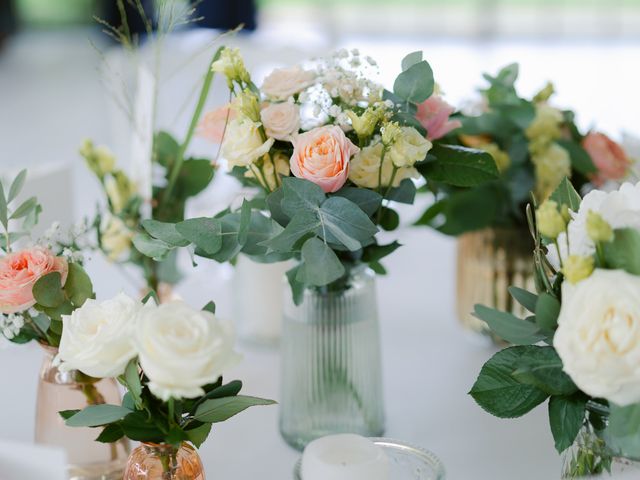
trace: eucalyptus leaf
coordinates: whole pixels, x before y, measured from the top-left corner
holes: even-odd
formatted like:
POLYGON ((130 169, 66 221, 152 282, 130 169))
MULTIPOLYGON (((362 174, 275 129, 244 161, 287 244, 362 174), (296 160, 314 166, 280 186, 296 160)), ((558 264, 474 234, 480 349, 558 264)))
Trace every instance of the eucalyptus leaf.
POLYGON ((283 212, 291 218, 297 213, 301 211, 316 211, 320 204, 325 200, 326 196, 322 189, 317 185, 307 180, 301 179, 294 177, 286 177, 282 179, 283 197, 281 204, 283 212))
POLYGON ((481 305, 475 305, 474 315, 478 318, 486 322, 494 333, 501 338, 511 343, 518 345, 528 345, 536 343, 546 338, 540 331, 539 327, 534 323, 520 319, 509 313, 504 312, 481 305))
POLYGON ((304 284, 314 286, 325 286, 343 276, 345 272, 345 268, 336 255, 334 251, 318 238, 314 237, 307 240, 302 247, 302 263, 300 269, 297 274, 296 279, 304 284))
POLYGON ((189 245, 190 241, 186 239, 178 232, 174 223, 162 222, 151 219, 142 220, 142 227, 153 237, 173 246, 182 247, 189 245))
POLYGON ((34 210, 37 206, 37 197, 31 197, 25 201, 10 215, 10 219, 17 219, 22 218, 26 216, 34 210))
POLYGON ((140 378, 140 375, 137 358, 134 358, 127 364, 124 375, 125 380, 128 390, 137 406, 140 406, 142 403, 141 394, 142 396, 142 386, 140 378))
POLYGON ((27 175, 27 169, 22 169, 16 177, 12 183, 10 187, 9 192, 7 199, 7 203, 9 203, 15 199, 19 194, 22 190, 23 186, 24 186, 27 175))
MULTIPOLYGON (((371 216, 379 209, 382 202, 382 196, 373 190, 363 188, 349 187, 344 187, 334 194, 334 196, 338 196, 346 198, 355 204, 368 215, 371 216)), ((415 195, 415 186, 414 188, 414 197, 415 195)))
POLYGON ((137 250, 144 255, 152 258, 157 261, 161 261, 165 259, 173 247, 161 240, 153 238, 145 233, 137 233, 133 238, 133 243, 137 250))
POLYGON ((306 235, 315 231, 322 224, 315 211, 302 210, 293 216, 291 220, 285 228, 277 235, 271 239, 267 240, 262 243, 276 252, 287 252, 293 249, 295 244, 306 235))
POLYGON ((212 255, 216 253, 221 249, 223 240, 221 239, 222 229, 220 220, 206 217, 188 219, 175 225, 176 230, 186 239, 193 243, 207 254, 212 255))
POLYGON ((130 410, 119 405, 103 404, 100 405, 90 405, 65 421, 66 425, 70 427, 94 427, 108 424, 119 421, 132 412, 130 410))
POLYGON ((536 308, 536 303, 538 300, 538 296, 533 293, 515 286, 510 286, 508 290, 512 297, 528 310, 528 311, 535 314, 536 308))
POLYGON ((194 416, 194 420, 209 423, 217 423, 225 421, 248 408, 255 406, 266 406, 275 404, 275 401, 247 396, 233 396, 206 400, 198 408, 194 416))
POLYGON ((414 65, 422 61, 423 59, 423 51, 416 51, 406 55, 402 60, 401 64, 403 72, 407 70, 414 65))
POLYGON ((363 244, 369 242, 378 230, 367 214, 351 201, 343 197, 333 196, 324 201, 321 206, 318 214, 321 224, 319 233, 329 242, 342 244, 346 248, 352 251, 360 249, 363 244))
POLYGON ((394 83, 393 90, 394 94, 408 102, 420 103, 428 99, 433 93, 435 83, 432 70, 430 66, 426 61, 422 61, 415 63, 398 75, 394 83))
POLYGON ((69 263, 67 279, 64 286, 64 291, 66 292, 67 296, 76 307, 81 307, 87 299, 94 298, 93 286, 89 276, 83 268, 77 263, 69 263))
POLYGON ((44 307, 55 308, 61 305, 65 301, 65 297, 61 283, 61 274, 58 272, 51 272, 38 279, 34 285, 32 291, 35 299, 38 304, 44 307))

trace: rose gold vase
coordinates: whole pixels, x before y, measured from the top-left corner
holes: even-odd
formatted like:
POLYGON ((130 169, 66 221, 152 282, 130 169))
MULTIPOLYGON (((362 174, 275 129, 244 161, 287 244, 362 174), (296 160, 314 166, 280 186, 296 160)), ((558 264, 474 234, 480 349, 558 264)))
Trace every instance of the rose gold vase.
POLYGON ((44 345, 45 354, 39 380, 37 398, 35 441, 40 444, 63 448, 67 455, 69 478, 73 480, 120 480, 130 448, 128 440, 124 439, 112 444, 99 443, 94 440, 100 434, 100 429, 67 427, 58 412, 66 410, 82 409, 89 405, 108 403, 120 405, 120 392, 114 379, 97 380, 86 376, 77 371, 61 372, 53 362, 58 350, 44 345))
POLYGON ((510 285, 529 290, 535 290, 533 274, 533 243, 527 229, 503 229, 491 228, 465 234, 458 238, 457 269, 457 314, 463 326, 469 330, 487 335, 497 342, 501 341, 492 335, 486 323, 473 316, 474 306, 480 304, 503 311, 510 312, 517 316, 526 316, 526 310, 507 292, 510 285))
POLYGON ((128 460, 123 480, 205 480, 205 472, 198 453, 192 445, 184 443, 177 449, 171 445, 161 444, 143 443, 132 452, 128 460))

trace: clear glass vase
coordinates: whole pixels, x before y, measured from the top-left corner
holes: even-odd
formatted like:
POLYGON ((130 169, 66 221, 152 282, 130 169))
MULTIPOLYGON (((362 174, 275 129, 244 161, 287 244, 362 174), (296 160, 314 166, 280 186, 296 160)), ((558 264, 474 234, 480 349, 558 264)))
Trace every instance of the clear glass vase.
POLYGON ((381 436, 384 430, 384 422, 380 338, 374 273, 362 265, 352 270, 344 288, 337 291, 305 290, 302 305, 294 305, 288 285, 284 288, 284 318, 282 342, 282 369, 280 413, 280 430, 283 437, 294 448, 303 449, 310 441, 329 434, 354 433, 370 437, 381 436))
POLYGON ((99 433, 98 429, 67 427, 59 414, 60 411, 85 408, 86 406, 105 403, 120 404, 121 399, 117 383, 112 379, 97 380, 86 376, 77 371, 61 372, 54 363, 54 359, 57 354, 57 349, 45 346, 45 353, 38 384, 37 397, 35 439, 36 443, 63 448, 67 455, 69 479, 74 480, 120 480, 130 449, 128 440, 124 439, 112 444, 99 443, 95 441, 99 433))
POLYGON ((198 453, 192 445, 184 443, 177 449, 170 445, 161 444, 143 443, 131 453, 122 480, 205 480, 205 472, 198 453))
POLYGON ((586 478, 595 479, 614 479, 619 478, 630 479, 640 478, 640 461, 624 457, 615 451, 607 441, 606 432, 608 420, 608 408, 594 402, 588 402, 587 407, 588 421, 583 425, 572 446, 562 453, 562 466, 561 479, 570 480, 586 478))
POLYGON ((282 277, 291 266, 290 262, 259 263, 244 255, 240 254, 237 258, 234 272, 232 293, 234 321, 238 337, 243 340, 263 345, 275 345, 280 342, 282 328, 283 310, 283 300, 281 282, 282 277), (252 292, 251 301, 247 301, 247 292, 252 292))
POLYGON ((457 267, 457 314, 462 325, 468 330, 490 336, 497 343, 500 339, 493 337, 486 323, 472 315, 475 304, 480 304, 503 311, 510 312, 517 316, 526 316, 526 310, 512 298, 508 291, 510 285, 533 291, 535 287, 533 272, 533 244, 529 232, 524 229, 506 229, 490 228, 479 231, 467 233, 460 236, 458 240, 457 267))

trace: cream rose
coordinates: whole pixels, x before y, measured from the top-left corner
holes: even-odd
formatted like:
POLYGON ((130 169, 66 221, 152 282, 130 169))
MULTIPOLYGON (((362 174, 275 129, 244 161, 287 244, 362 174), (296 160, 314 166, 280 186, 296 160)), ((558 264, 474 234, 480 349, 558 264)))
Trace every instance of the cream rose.
MULTIPOLYGON (((386 154, 382 169, 380 172, 380 165, 383 148, 383 144, 379 142, 371 146, 363 148, 360 152, 355 155, 351 161, 349 179, 355 184, 360 187, 375 189, 379 186, 386 187, 390 185, 393 174, 393 164, 390 158, 386 154)), ((414 167, 407 168, 398 168, 393 179, 393 186, 398 187, 401 181, 407 178, 419 178, 419 173, 414 167)))
POLYGON ((211 312, 194 310, 182 301, 176 301, 156 306, 146 306, 139 312, 134 339, 139 355, 140 365, 149 379, 149 388, 155 396, 165 401, 171 398, 195 398, 204 394, 203 386, 215 382, 224 370, 232 366, 239 360, 239 355, 233 351, 233 334, 231 324, 217 319, 211 312))
POLYGON ((127 363, 137 355, 132 340, 132 334, 137 315, 142 305, 125 294, 121 293, 112 299, 101 302, 89 299, 70 315, 63 315, 63 330, 59 348, 58 358, 62 361, 61 370, 78 370, 90 376, 98 378, 116 377, 124 373, 127 363))
MULTIPOLYGON (((285 155, 279 152, 277 152, 270 157, 266 157, 260 168, 262 175, 257 176, 257 181, 264 187, 272 191, 278 187, 280 183, 280 177, 286 176, 290 176, 289 158, 285 155), (266 185, 263 184, 266 180, 266 185)), ((247 178, 256 178, 254 170, 248 169, 244 175, 247 178)))
POLYGON ((575 285, 563 283, 563 300, 556 333, 554 337, 554 346, 562 360, 564 370, 581 390, 591 396, 604 398, 624 407, 640 401, 640 277, 618 270, 606 270, 596 269, 589 277, 575 285))
POLYGON ((432 148, 432 143, 421 135, 417 130, 411 127, 400 127, 401 132, 392 145, 387 153, 387 155, 396 167, 411 167, 417 162, 425 159, 428 152, 432 148))
POLYGON ((325 126, 313 129, 294 138, 294 150, 290 162, 291 171, 294 176, 305 179, 317 184, 326 192, 336 192, 343 186, 347 179, 349 171, 349 164, 351 156, 360 150, 346 137, 342 129, 336 126, 325 126))
POLYGON ((276 139, 285 141, 290 140, 292 135, 297 133, 300 128, 300 119, 299 106, 289 102, 284 102, 280 103, 274 103, 270 104, 259 113, 267 135, 276 139))
POLYGON ((222 155, 229 163, 230 167, 238 166, 247 167, 269 151, 274 142, 274 138, 270 138, 263 142, 259 129, 260 125, 246 118, 239 118, 229 122, 225 136, 222 145, 222 155))
POLYGON ((113 216, 105 218, 101 235, 102 246, 111 261, 116 261, 122 258, 130 249, 133 237, 133 233, 119 217, 113 216))
POLYGON ((311 85, 315 80, 316 76, 314 72, 305 70, 298 65, 292 67, 276 69, 271 72, 264 80, 261 90, 268 98, 275 100, 286 100, 290 97, 302 91, 311 85))

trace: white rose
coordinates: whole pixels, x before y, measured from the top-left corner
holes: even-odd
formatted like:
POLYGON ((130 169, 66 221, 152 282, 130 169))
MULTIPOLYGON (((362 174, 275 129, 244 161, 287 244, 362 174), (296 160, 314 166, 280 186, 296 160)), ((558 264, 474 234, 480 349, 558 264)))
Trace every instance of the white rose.
MULTIPOLYGON (((578 211, 568 225, 568 231, 571 254, 583 256, 591 256, 595 251, 594 243, 588 236, 586 228, 586 221, 589 210, 597 213, 614 229, 628 227, 640 230, 640 182, 634 185, 630 183, 623 184, 619 190, 607 193, 599 190, 594 190, 590 192, 583 198, 578 211)), ((568 256, 566 249, 566 234, 562 233, 558 238, 563 260, 568 256)))
POLYGON ((261 90, 268 98, 276 100, 286 100, 290 97, 304 90, 314 83, 316 76, 314 72, 304 70, 298 65, 288 68, 282 68, 273 70, 264 80, 261 90))
POLYGON ((136 356, 136 351, 132 341, 132 332, 136 316, 142 305, 125 294, 121 293, 112 299, 101 302, 92 299, 88 299, 83 306, 77 309, 70 315, 63 315, 63 330, 59 348, 58 358, 62 361, 61 369, 66 371, 73 370, 78 370, 87 375, 98 378, 116 377, 124 373, 127 363, 136 356))
POLYGON ((554 346, 562 360, 564 370, 581 390, 591 396, 604 398, 622 406, 640 402, 640 277, 618 270, 608 270, 596 269, 591 276, 575 285, 564 281, 562 306, 558 322, 559 326, 554 337, 554 346))
POLYGON ((286 141, 300 129, 300 115, 298 106, 289 102, 278 103, 270 104, 259 113, 267 135, 276 139, 286 141))
POLYGON ((239 360, 239 355, 233 351, 233 331, 230 323, 219 320, 211 312, 195 310, 180 300, 158 306, 145 306, 139 313, 134 339, 138 352, 141 367, 149 379, 149 388, 155 396, 165 401, 171 398, 195 398, 204 394, 203 386, 215 382, 224 370, 232 366, 239 360))
MULTIPOLYGON (((361 150, 352 158, 350 164, 349 179, 355 184, 360 187, 373 189, 378 188, 379 182, 383 188, 389 186, 393 173, 393 164, 388 154, 385 157, 381 173, 380 170, 380 165, 383 148, 382 143, 378 142, 361 150)), ((392 186, 397 187, 404 178, 419 178, 419 173, 414 167, 408 168, 398 168, 394 177, 392 186)))
POLYGON ((270 138, 263 142, 259 130, 259 125, 246 118, 238 118, 229 122, 222 146, 222 155, 229 163, 231 167, 236 166, 248 167, 254 162, 269 151, 274 142, 274 138, 270 138))

